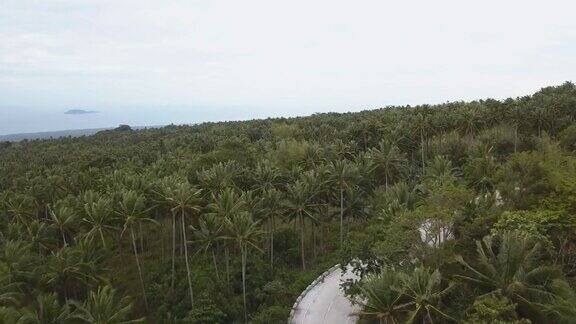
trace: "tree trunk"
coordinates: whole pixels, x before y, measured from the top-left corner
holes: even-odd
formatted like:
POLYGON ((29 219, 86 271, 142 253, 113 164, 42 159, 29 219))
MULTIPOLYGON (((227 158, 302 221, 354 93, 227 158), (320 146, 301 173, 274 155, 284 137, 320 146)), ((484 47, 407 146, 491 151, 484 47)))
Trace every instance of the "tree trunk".
POLYGON ((248 323, 247 316, 247 310, 246 291, 246 282, 245 284, 246 277, 246 272, 247 252, 247 247, 242 247, 241 245, 242 263, 242 277, 243 297, 244 311, 245 323, 248 323))
POLYGON ((165 243, 164 226, 164 222, 161 223, 160 232, 161 250, 161 259, 163 263, 165 259, 165 243))
POLYGON ((388 174, 388 170, 386 167, 385 174, 385 187, 388 188, 389 186, 388 174))
POLYGON ((144 243, 143 234, 142 223, 139 223, 139 236, 140 246, 140 250, 143 251, 144 249, 144 243))
POLYGON ((517 151, 517 147, 518 135, 518 125, 515 125, 515 130, 514 147, 514 153, 518 152, 517 151))
POLYGON ((64 231, 61 228, 61 233, 63 241, 63 243, 65 247, 68 246, 68 245, 65 235, 64 231))
POLYGON ((193 308, 194 304, 193 291, 192 286, 192 282, 190 268, 189 264, 188 255, 187 240, 186 235, 185 218, 184 211, 182 211, 181 218, 182 235, 184 248, 184 254, 187 272, 187 276, 188 282, 191 301, 191 305, 193 308))
POLYGON ((313 221, 311 224, 311 230, 313 246, 313 258, 315 262, 317 259, 317 245, 316 234, 315 225, 313 221))
POLYGON ((100 236, 103 244, 104 249, 107 250, 107 246, 105 240, 102 230, 103 229, 99 229, 100 236))
POLYGON ((229 263, 229 251, 228 247, 225 247, 225 255, 226 273, 227 283, 229 286, 230 282, 230 278, 229 263))
POLYGON ((340 246, 341 250, 343 246, 344 230, 343 226, 344 212, 344 189, 342 188, 340 188, 340 246))
POLYGON ((138 270, 141 287, 146 310, 148 313, 148 303, 146 295, 142 272, 139 260, 137 248, 136 244, 136 240, 132 226, 130 226, 130 230, 135 258, 138 270))
POLYGON ((172 212, 172 271, 171 286, 172 290, 174 288, 175 280, 175 268, 176 248, 176 216, 174 212, 172 212))
POLYGON ((301 234, 301 255, 302 269, 305 270, 306 270, 305 254, 305 246, 304 241, 305 231, 304 220, 302 215, 300 211, 299 213, 299 217, 301 234))
POLYGON ((271 217, 270 242, 270 263, 272 274, 274 270, 274 239, 275 223, 275 219, 273 214, 271 217))
POLYGON ((217 265, 217 261, 215 251, 213 247, 212 250, 212 255, 213 263, 216 274, 218 281, 220 281, 219 273, 217 265))
POLYGON ((422 166, 424 172, 425 166, 425 161, 424 144, 424 139, 423 132, 421 129, 420 133, 421 137, 421 152, 422 166))

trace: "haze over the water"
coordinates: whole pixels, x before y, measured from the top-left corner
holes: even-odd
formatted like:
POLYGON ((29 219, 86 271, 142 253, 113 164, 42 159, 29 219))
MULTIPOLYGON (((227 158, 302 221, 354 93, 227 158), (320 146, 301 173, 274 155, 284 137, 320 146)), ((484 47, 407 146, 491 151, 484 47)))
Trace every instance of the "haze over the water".
POLYGON ((314 112, 359 110, 394 104, 417 104, 490 97, 500 98, 532 93, 542 87, 573 79, 576 74, 576 6, 573 1, 349 1, 275 1, 43 0, 1 0, 0 5, 0 134, 114 126, 118 124, 147 125, 309 114, 314 112), (64 114, 72 108, 98 112, 88 114, 64 114))

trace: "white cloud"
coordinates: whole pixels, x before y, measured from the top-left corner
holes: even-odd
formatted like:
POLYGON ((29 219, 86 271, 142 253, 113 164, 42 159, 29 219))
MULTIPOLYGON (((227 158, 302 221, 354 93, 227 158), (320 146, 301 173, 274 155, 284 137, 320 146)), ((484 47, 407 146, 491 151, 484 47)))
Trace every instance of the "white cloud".
MULTIPOLYGON (((480 2, 415 0, 399 2, 377 1, 256 1, 50 0, 2 0, 0 8, 0 114, 10 107, 32 107, 37 110, 60 110, 79 106, 119 112, 126 107, 178 106, 190 108, 190 121, 200 120, 194 107, 243 107, 242 114, 252 109, 257 116, 368 108, 395 103, 415 103, 528 94, 540 87, 572 79, 576 71, 576 22, 572 17, 576 5, 568 1, 484 1, 480 2)), ((148 123, 155 124, 159 112, 147 109, 148 123)))

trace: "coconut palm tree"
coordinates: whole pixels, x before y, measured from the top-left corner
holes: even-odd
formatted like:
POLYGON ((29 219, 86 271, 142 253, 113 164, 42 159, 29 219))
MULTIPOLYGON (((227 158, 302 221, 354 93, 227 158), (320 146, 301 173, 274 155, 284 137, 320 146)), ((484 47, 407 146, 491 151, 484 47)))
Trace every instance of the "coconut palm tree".
MULTIPOLYGON (((208 205, 208 214, 224 222, 225 219, 230 219, 242 211, 246 211, 247 205, 242 196, 231 188, 227 188, 217 195, 212 193, 211 201, 208 205)), ((226 269, 227 279, 229 282, 229 248, 225 241, 223 242, 226 261, 226 269)), ((224 230, 226 230, 225 226, 224 230)))
POLYGON ((25 230, 27 237, 28 241, 36 248, 40 255, 43 251, 48 251, 54 242, 53 237, 50 232, 50 227, 43 221, 37 220, 39 219, 35 219, 27 223, 25 230))
POLYGON ((342 247, 344 236, 344 223, 343 225, 345 208, 344 203, 344 194, 347 189, 354 185, 359 177, 358 169, 353 163, 343 160, 338 160, 329 164, 328 171, 330 174, 332 182, 337 185, 339 193, 340 211, 340 246, 342 247))
POLYGON ((274 237, 276 229, 276 223, 278 216, 280 216, 283 198, 284 196, 282 192, 273 188, 266 190, 262 192, 262 203, 264 219, 268 221, 269 225, 269 232, 268 230, 270 247, 269 246, 270 254, 270 265, 272 272, 274 269, 274 237))
POLYGON ((16 194, 8 197, 5 202, 7 212, 11 216, 13 220, 27 227, 29 220, 34 216, 36 212, 36 208, 35 203, 33 198, 29 196, 20 194, 16 194))
POLYGON ((186 224, 185 219, 187 215, 192 216, 200 210, 201 204, 201 190, 194 187, 187 182, 179 182, 172 187, 167 198, 172 204, 172 210, 173 215, 180 215, 183 244, 185 261, 186 265, 188 282, 191 301, 192 306, 194 302, 192 285, 192 281, 188 253, 188 243, 186 231, 186 224))
POLYGON ((315 222, 318 220, 313 216, 313 212, 312 208, 314 207, 313 200, 315 194, 308 183, 298 180, 287 188, 287 200, 284 201, 284 206, 286 209, 289 217, 293 219, 295 223, 299 225, 300 229, 301 247, 300 245, 301 255, 302 269, 306 270, 305 247, 305 222, 308 220, 315 222))
POLYGON ((145 197, 131 190, 125 190, 121 192, 121 199, 116 213, 120 216, 124 223, 121 236, 127 231, 129 231, 131 239, 140 282, 142 291, 142 294, 146 310, 148 310, 148 304, 143 277, 142 270, 139 258, 138 249, 136 243, 136 237, 134 233, 134 226, 144 223, 157 223, 152 219, 147 217, 147 213, 148 211, 145 204, 145 197))
POLYGON ((407 160, 405 156, 396 145, 388 141, 381 141, 377 148, 373 148, 368 151, 368 157, 371 167, 371 173, 378 178, 384 177, 384 183, 387 188, 390 182, 396 181, 406 171, 407 165, 407 160))
POLYGON ((476 241, 478 258, 474 265, 467 262, 460 256, 455 259, 465 267, 467 273, 456 276, 490 293, 499 293, 523 307, 525 311, 532 312, 537 301, 550 295, 548 286, 551 281, 560 276, 559 270, 553 267, 545 265, 540 262, 541 245, 531 237, 519 232, 504 232, 499 239, 499 245, 495 244, 494 236, 485 236, 482 241, 476 241))
POLYGON ((68 241, 66 237, 72 234, 78 224, 78 218, 73 208, 60 203, 55 205, 53 209, 49 206, 48 206, 51 223, 52 222, 56 228, 57 227, 61 235, 62 239, 62 243, 64 246, 68 246, 68 241))
POLYGON ((224 225, 221 219, 210 214, 206 214, 198 219, 198 225, 193 227, 193 242, 196 247, 196 253, 202 252, 206 253, 211 252, 214 269, 218 280, 220 279, 217 262, 216 254, 219 243, 223 240, 224 230, 224 225))
POLYGON ((255 182, 254 189, 259 192, 263 192, 267 190, 273 189, 281 184, 282 176, 280 169, 273 165, 270 160, 264 160, 257 164, 252 174, 254 182, 255 182))
POLYGON ((6 278, 7 284, 28 282, 29 284, 35 276, 35 271, 38 267, 38 255, 32 252, 32 244, 22 241, 10 241, 3 242, 0 249, 0 273, 6 278))
POLYGON ((408 316, 405 322, 414 323, 419 320, 429 323, 433 322, 433 314, 440 317, 444 320, 457 322, 454 318, 443 312, 438 305, 442 298, 454 287, 452 282, 446 287, 442 289, 441 282, 441 275, 438 269, 432 270, 420 265, 412 271, 407 273, 403 272, 399 273, 400 286, 395 289, 401 292, 406 301, 401 307, 409 310, 408 316))
POLYGON ((227 162, 221 162, 214 164, 211 168, 207 169, 202 169, 201 171, 197 172, 197 176, 200 182, 200 187, 204 189, 208 192, 216 193, 226 188, 233 187, 235 186, 235 179, 239 169, 238 165, 233 161, 229 161, 227 162))
POLYGON ((554 280, 552 283, 552 290, 554 295, 551 301, 542 305, 547 315, 552 318, 554 323, 568 324, 573 322, 576 317, 576 291, 564 280, 554 280))
POLYGON ((47 257, 45 263, 42 278, 43 283, 54 291, 58 293, 61 301, 68 301, 72 294, 76 295, 77 290, 84 288, 85 289, 92 283, 96 282, 100 279, 93 273, 94 265, 82 259, 81 250, 76 249, 76 247, 70 247, 66 246, 47 257))
POLYGON ((88 241, 93 242, 96 237, 100 238, 103 248, 107 249, 105 234, 114 232, 117 230, 116 223, 117 220, 112 210, 112 204, 110 199, 102 197, 90 197, 88 202, 84 204, 84 215, 81 221, 88 226, 88 231, 83 235, 88 241))
POLYGON ((370 275, 364 279, 359 287, 362 298, 359 302, 363 309, 359 314, 372 318, 376 318, 380 324, 393 324, 400 323, 402 319, 408 311, 402 308, 402 291, 395 288, 400 286, 400 282, 399 273, 392 268, 384 267, 379 274, 370 275))
POLYGON ((24 307, 21 311, 21 315, 17 323, 36 324, 52 324, 71 323, 72 316, 68 304, 61 305, 55 293, 47 294, 39 293, 34 301, 31 305, 24 307))
POLYGON ((420 140, 421 157, 422 169, 424 169, 426 165, 425 148, 425 140, 428 133, 432 128, 430 119, 427 114, 421 112, 416 114, 413 121, 413 129, 415 133, 419 136, 420 140))
POLYGON ((84 323, 97 324, 123 324, 143 322, 144 318, 130 320, 133 306, 130 300, 126 297, 118 299, 116 295, 116 290, 108 286, 99 287, 96 292, 90 292, 87 299, 83 304, 76 301, 70 302, 75 306, 76 310, 72 317, 84 323))
MULTIPOLYGON (((24 283, 18 282, 10 282, 10 277, 4 274, 0 278, 0 305, 4 306, 7 305, 17 305, 23 295, 20 290, 20 286, 24 283)), ((2 322, 0 316, 0 324, 2 322)))
POLYGON ((248 254, 249 250, 252 249, 261 250, 258 246, 258 239, 263 233, 258 227, 258 223, 252 219, 251 213, 247 212, 241 212, 229 218, 224 218, 228 234, 226 238, 234 242, 237 246, 241 254, 242 274, 243 299, 244 309, 244 314, 245 322, 248 322, 247 304, 246 295, 246 270, 248 254))

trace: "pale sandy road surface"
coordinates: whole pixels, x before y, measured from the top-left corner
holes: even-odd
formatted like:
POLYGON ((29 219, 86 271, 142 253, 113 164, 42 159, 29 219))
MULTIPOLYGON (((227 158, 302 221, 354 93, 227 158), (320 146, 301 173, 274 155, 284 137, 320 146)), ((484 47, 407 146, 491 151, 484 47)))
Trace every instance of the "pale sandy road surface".
POLYGON ((306 293, 295 310, 291 323, 296 324, 318 324, 322 323, 331 324, 349 324, 356 323, 357 317, 353 314, 360 309, 351 303, 340 288, 340 284, 348 279, 357 279, 357 276, 350 271, 346 271, 344 275, 340 268, 336 268, 319 283, 306 293))

